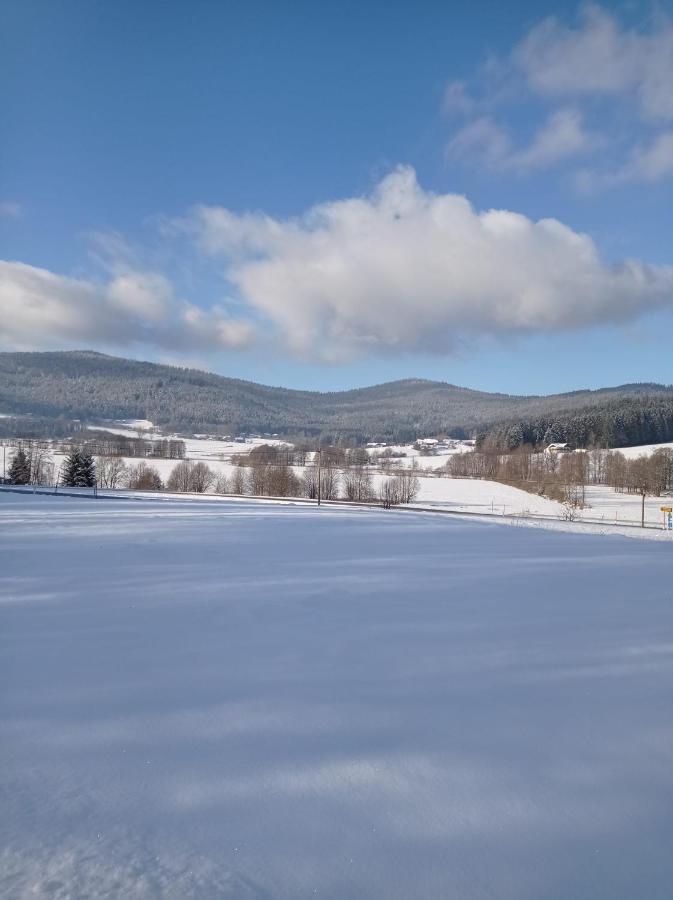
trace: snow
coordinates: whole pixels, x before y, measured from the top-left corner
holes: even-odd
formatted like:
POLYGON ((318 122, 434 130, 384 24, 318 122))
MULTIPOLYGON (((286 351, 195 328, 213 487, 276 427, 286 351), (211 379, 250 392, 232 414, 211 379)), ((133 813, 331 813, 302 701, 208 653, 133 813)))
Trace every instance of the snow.
POLYGON ((152 434, 145 435, 144 432, 155 432, 154 436, 161 436, 159 431, 150 420, 144 419, 117 420, 114 424, 91 425, 90 427, 98 431, 105 431, 109 433, 126 437, 152 437, 152 434))
MULTIPOLYGON (((436 455, 424 456, 411 445, 392 445, 388 448, 367 448, 374 458, 383 449, 407 455, 390 460, 394 469, 409 467, 416 463, 419 467, 420 490, 415 505, 459 512, 505 515, 541 516, 556 520, 563 515, 562 505, 556 502, 500 483, 483 480, 442 476, 439 472, 454 454, 473 451, 473 442, 452 440, 450 448, 438 451, 436 455)), ((235 470, 230 458, 236 454, 244 455, 259 445, 285 445, 284 440, 264 437, 250 438, 245 442, 202 436, 184 439, 187 460, 205 462, 216 475, 231 476, 235 470)), ((587 507, 577 515, 585 524, 640 524, 641 504, 639 495, 615 493, 611 487, 589 486, 586 491, 587 507)), ((125 457, 124 462, 131 467, 143 461, 156 468, 165 484, 178 461, 155 458, 125 457)), ((672 503, 670 497, 647 497, 646 502, 646 523, 654 528, 662 523, 661 506, 672 503)), ((143 429, 152 428, 149 419, 115 423, 121 427, 105 426, 102 430, 134 437, 143 429)), ((673 444, 658 444, 627 448, 621 452, 633 457, 673 444)), ((56 472, 65 456, 56 450, 53 454, 56 472)), ((385 476, 374 471, 373 482, 377 487, 385 476)), ((152 437, 180 437, 176 435, 164 435, 156 431, 152 437)), ((304 467, 294 467, 295 472, 300 478, 304 467)))
POLYGON ((657 450, 668 449, 673 449, 673 442, 666 443, 650 444, 623 448, 619 448, 619 452, 623 454, 627 458, 636 458, 640 456, 649 455, 657 450))
POLYGON ((186 457, 199 461, 204 461, 210 465, 219 461, 228 460, 235 454, 246 454, 256 447, 261 446, 289 446, 284 441, 271 438, 248 438, 245 443, 209 438, 181 438, 184 440, 186 457))
MULTIPOLYGON (((500 516, 505 515, 543 516, 558 519, 563 513, 562 504, 511 486, 488 480, 429 475, 418 474, 420 489, 414 505, 461 512, 500 516)), ((578 513, 578 517, 588 523, 641 524, 641 500, 638 494, 618 493, 606 486, 590 485, 586 487, 587 508, 578 513)), ((231 454, 213 446, 200 449, 188 448, 187 455, 188 460, 205 462, 216 475, 232 476, 237 468, 230 462, 231 454)), ((123 461, 130 467, 145 462, 156 469, 165 484, 173 468, 181 461, 156 458, 124 457, 123 461)), ((652 527, 662 523, 661 505, 671 505, 671 496, 646 497, 646 523, 652 527)), ((386 476, 372 470, 372 483, 375 489, 386 476)), ((56 450, 53 454, 56 472, 62 463, 65 455, 56 450)), ((239 444, 233 452, 246 453, 251 447, 239 444)), ((293 466, 295 474, 301 478, 305 467, 293 466)))
POLYGON ((416 503, 423 506, 434 505, 440 508, 449 508, 472 512, 517 514, 525 512, 544 515, 559 516, 561 506, 556 502, 499 482, 478 479, 462 478, 419 478, 420 488, 416 503))
MULTIPOLYGON (((586 489, 586 501, 590 507, 583 514, 588 518, 598 518, 603 517, 607 521, 619 522, 624 521, 635 521, 639 523, 641 519, 641 496, 637 494, 631 494, 615 492, 613 488, 597 485, 589 485, 586 489)), ((645 500, 646 523, 660 523, 662 520, 661 505, 671 506, 672 497, 668 496, 648 496, 645 500)))
POLYGON ((134 429, 137 431, 152 430, 155 426, 151 421, 146 419, 131 419, 122 421, 120 424, 130 429, 134 429))
POLYGON ((416 449, 413 444, 392 445, 383 447, 366 447, 371 459, 375 459, 388 449, 394 454, 405 454, 398 457, 394 456, 390 459, 395 468, 410 467, 416 464, 422 469, 436 470, 444 467, 453 455, 474 451, 474 441, 450 440, 451 446, 435 451, 431 454, 425 454, 416 449))
MULTIPOLYGON (((528 515, 558 518, 564 514, 561 503, 497 482, 478 479, 421 477, 419 494, 414 505, 474 513, 501 515, 528 515)), ((616 492, 613 488, 600 485, 587 485, 585 491, 586 508, 577 511, 578 519, 587 523, 601 523, 641 525, 641 495, 616 492)), ((645 503, 645 524, 654 527, 662 524, 661 505, 671 505, 671 496, 647 496, 645 503)))
POLYGON ((673 820, 673 708, 673 622, 671 545, 507 527, 434 515, 217 500, 92 500, 0 493, 1 737, 0 893, 5 897, 244 898, 386 898, 449 897, 464 900, 560 900, 566 898, 669 900, 673 873, 670 837, 673 820))

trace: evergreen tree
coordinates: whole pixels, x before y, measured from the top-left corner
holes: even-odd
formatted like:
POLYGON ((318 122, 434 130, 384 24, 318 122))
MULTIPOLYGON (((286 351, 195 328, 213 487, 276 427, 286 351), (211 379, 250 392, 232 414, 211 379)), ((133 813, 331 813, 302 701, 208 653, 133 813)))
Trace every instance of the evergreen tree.
POLYGON ((66 458, 63 469, 62 479, 62 483, 67 486, 74 487, 93 487, 96 482, 96 471, 95 462, 90 452, 85 449, 74 449, 66 458))
POLYGON ((23 449, 19 448, 14 456, 8 473, 8 477, 11 484, 18 485, 22 485, 29 484, 31 479, 31 469, 30 462, 23 449))
POLYGON ((78 474, 80 466, 80 450, 75 447, 65 460, 62 469, 61 480, 63 485, 70 487, 78 486, 78 474))
POLYGON ((96 483, 96 468, 94 458, 88 450, 85 449, 79 452, 79 466, 77 474, 77 486, 86 487, 93 487, 96 483))

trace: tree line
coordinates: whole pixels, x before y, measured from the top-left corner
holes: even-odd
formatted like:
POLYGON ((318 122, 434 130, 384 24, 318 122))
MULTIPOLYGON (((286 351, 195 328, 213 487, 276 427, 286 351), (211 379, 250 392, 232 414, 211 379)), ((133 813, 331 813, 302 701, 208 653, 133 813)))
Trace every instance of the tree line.
POLYGON ((506 452, 528 445, 538 448, 546 446, 553 442, 567 443, 573 448, 616 448, 673 441, 673 397, 658 397, 622 398, 599 407, 591 407, 554 414, 508 421, 494 426, 478 435, 476 441, 477 449, 506 452))
POLYGON ((421 486, 416 472, 412 469, 383 477, 377 487, 374 482, 372 472, 363 465, 341 467, 328 462, 319 466, 314 461, 298 473, 291 464, 253 460, 248 466, 238 465, 230 475, 215 472, 202 462, 195 463, 185 460, 175 466, 163 485, 158 471, 150 465, 142 463, 131 474, 134 479, 133 487, 179 492, 214 493, 247 496, 293 497, 310 499, 335 500, 341 499, 361 502, 380 503, 385 507, 414 502, 421 486), (136 484, 138 471, 143 473, 143 484, 136 484))
MULTIPOLYGON (((173 459, 185 459, 185 443, 182 439, 168 438, 154 439, 117 435, 104 431, 97 431, 88 428, 84 440, 77 441, 78 445, 85 444, 92 454, 96 456, 110 456, 173 459)), ((72 441, 62 443, 59 448, 67 452, 72 441)))
POLYGON ((206 463, 181 460, 173 468, 164 482, 158 469, 146 460, 130 465, 119 456, 99 457, 96 463, 89 446, 72 448, 57 471, 47 447, 29 444, 27 448, 20 446, 14 453, 8 472, 8 482, 17 485, 46 485, 59 484, 72 487, 126 488, 131 490, 229 494, 255 496, 290 497, 329 500, 341 499, 362 502, 379 503, 385 507, 413 502, 421 486, 414 468, 383 476, 379 484, 375 485, 371 470, 363 464, 361 454, 321 453, 320 465, 314 460, 299 473, 283 455, 283 451, 272 448, 272 454, 251 453, 246 466, 239 461, 230 475, 213 471, 206 463))
POLYGON ((611 487, 618 492, 655 496, 661 496, 673 491, 673 449, 661 448, 648 455, 629 458, 617 450, 611 451, 599 449, 583 452, 542 453, 527 445, 507 454, 494 451, 479 451, 451 456, 444 470, 453 477, 469 477, 498 481, 579 508, 585 504, 585 489, 587 485, 603 485, 611 487))
POLYGON ((348 447, 372 441, 411 442, 420 437, 443 433, 456 438, 474 437, 479 431, 504 451, 526 443, 541 444, 548 431, 551 440, 571 440, 577 446, 615 446, 672 439, 653 434, 670 433, 673 387, 654 384, 624 385, 618 388, 545 396, 519 396, 475 391, 440 382, 412 379, 343 392, 292 391, 224 377, 206 372, 116 358, 89 352, 60 353, 0 353, 0 412, 30 414, 36 421, 49 419, 87 422, 131 418, 148 418, 167 432, 200 432, 216 434, 273 433, 348 447))

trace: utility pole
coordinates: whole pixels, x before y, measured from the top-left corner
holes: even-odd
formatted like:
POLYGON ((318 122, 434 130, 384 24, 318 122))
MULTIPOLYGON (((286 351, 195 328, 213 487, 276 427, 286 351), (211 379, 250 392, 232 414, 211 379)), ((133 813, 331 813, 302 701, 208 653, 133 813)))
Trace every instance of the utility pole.
POLYGON ((641 527, 644 528, 645 526, 645 491, 643 491, 641 495, 642 506, 641 507, 641 527))
POLYGON ((321 450, 320 446, 317 451, 318 465, 318 473, 317 496, 317 503, 319 507, 321 503, 321 450))

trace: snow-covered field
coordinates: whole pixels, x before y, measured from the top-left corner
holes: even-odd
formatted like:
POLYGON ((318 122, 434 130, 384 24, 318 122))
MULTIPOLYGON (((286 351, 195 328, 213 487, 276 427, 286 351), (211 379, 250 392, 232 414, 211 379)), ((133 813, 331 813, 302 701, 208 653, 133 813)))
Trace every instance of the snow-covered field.
MULTIPOLYGON (((500 515, 524 515, 543 516, 556 519, 563 516, 563 508, 560 503, 511 486, 488 480, 426 475, 419 474, 420 489, 414 505, 461 512, 500 515)), ((617 524, 640 524, 641 500, 639 495, 619 493, 608 487, 592 485, 586 488, 587 508, 578 513, 578 518, 587 522, 617 524)), ((188 451, 187 459, 205 462, 215 474, 231 477, 236 470, 227 457, 223 459, 220 451, 202 450, 198 452, 188 451)), ((661 505, 671 505, 671 497, 646 497, 646 522, 650 527, 662 524, 661 505)), ((150 458, 147 463, 157 469, 164 484, 179 461, 150 458)), ((375 489, 386 476, 373 471, 372 482, 375 489)), ((56 451, 53 455, 57 471, 65 456, 56 451)), ((129 467, 139 464, 139 458, 124 458, 129 467)), ((295 465, 294 470, 298 477, 302 476, 304 468, 295 465)), ((238 445, 238 452, 248 452, 244 445, 238 445)))
MULTIPOLYGON (((589 507, 583 512, 583 516, 589 519, 603 518, 607 521, 617 522, 630 521, 640 522, 641 514, 641 495, 615 492, 611 487, 596 485, 589 485, 586 489, 586 501, 589 507)), ((646 522, 656 524, 662 523, 661 505, 671 506, 672 497, 657 497, 647 496, 645 502, 645 514, 646 522)))
POLYGON ((624 448, 620 448, 619 452, 623 454, 627 458, 633 459, 642 456, 649 455, 657 450, 669 449, 673 449, 673 442, 668 443, 650 444, 624 448))
POLYGON ((559 503, 498 482, 478 479, 442 477, 421 477, 419 494, 416 500, 417 505, 456 509, 467 512, 478 512, 498 514, 519 514, 527 512, 541 515, 558 516, 562 510, 559 503))
POLYGON ((416 465, 421 469, 430 470, 435 470, 445 467, 451 457, 461 453, 472 452, 474 448, 474 441, 460 441, 456 440, 450 442, 452 446, 434 451, 431 455, 421 452, 412 445, 392 445, 381 448, 368 448, 370 458, 375 461, 386 449, 396 455, 391 460, 396 468, 407 468, 416 465))
MULTIPOLYGON (((420 490, 415 505, 475 513, 542 516, 557 519, 563 515, 563 506, 559 503, 498 482, 476 479, 452 478, 429 478, 421 477, 420 490)), ((588 485, 585 490, 586 507, 576 513, 578 521, 616 525, 641 524, 641 495, 616 492, 610 487, 598 485, 588 485)), ((663 526, 662 506, 671 505, 672 498, 647 496, 645 503, 645 521, 648 526, 663 526)))
POLYGON ((673 558, 670 545, 602 537, 568 535, 411 513, 275 505, 256 501, 86 500, 1 493, 0 498, 0 641, 0 789, 0 895, 9 898, 388 898, 668 900, 673 879, 673 771, 669 756, 673 745, 673 558))
MULTIPOLYGON (((415 463, 420 466, 420 490, 415 504, 456 511, 500 515, 542 516, 557 520, 564 514, 560 503, 496 482, 478 479, 450 478, 432 472, 443 467, 454 453, 471 452, 471 443, 455 441, 450 449, 443 450, 434 456, 421 455, 411 444, 388 448, 407 456, 392 459, 394 469, 408 467, 415 463)), ((594 524, 640 524, 641 502, 639 495, 616 493, 609 487, 591 486, 586 489, 587 508, 577 514, 580 520, 594 524)), ((270 438, 252 438, 245 443, 202 436, 184 438, 186 458, 194 462, 205 462, 215 474, 230 477, 236 471, 230 460, 234 454, 247 454, 254 448, 264 444, 284 444, 281 440, 270 438)), ((146 419, 115 423, 120 427, 106 425, 101 427, 108 431, 133 437, 147 433, 159 437, 163 436, 146 419)), ((661 506, 671 505, 671 497, 648 497, 645 504, 647 525, 654 527, 663 524, 661 506)), ((147 463, 156 468, 165 484, 178 460, 148 458, 147 463)), ((627 448, 621 452, 630 457, 651 453, 655 449, 673 447, 672 443, 627 448)), ((57 472, 65 455, 54 451, 53 456, 57 472)), ((376 488, 385 476, 374 471, 373 482, 376 488)), ((138 465, 139 458, 128 457, 123 460, 130 466, 138 465)), ((382 452, 383 446, 369 449, 371 457, 382 452)), ((300 478, 304 471, 303 467, 293 467, 300 478)))

